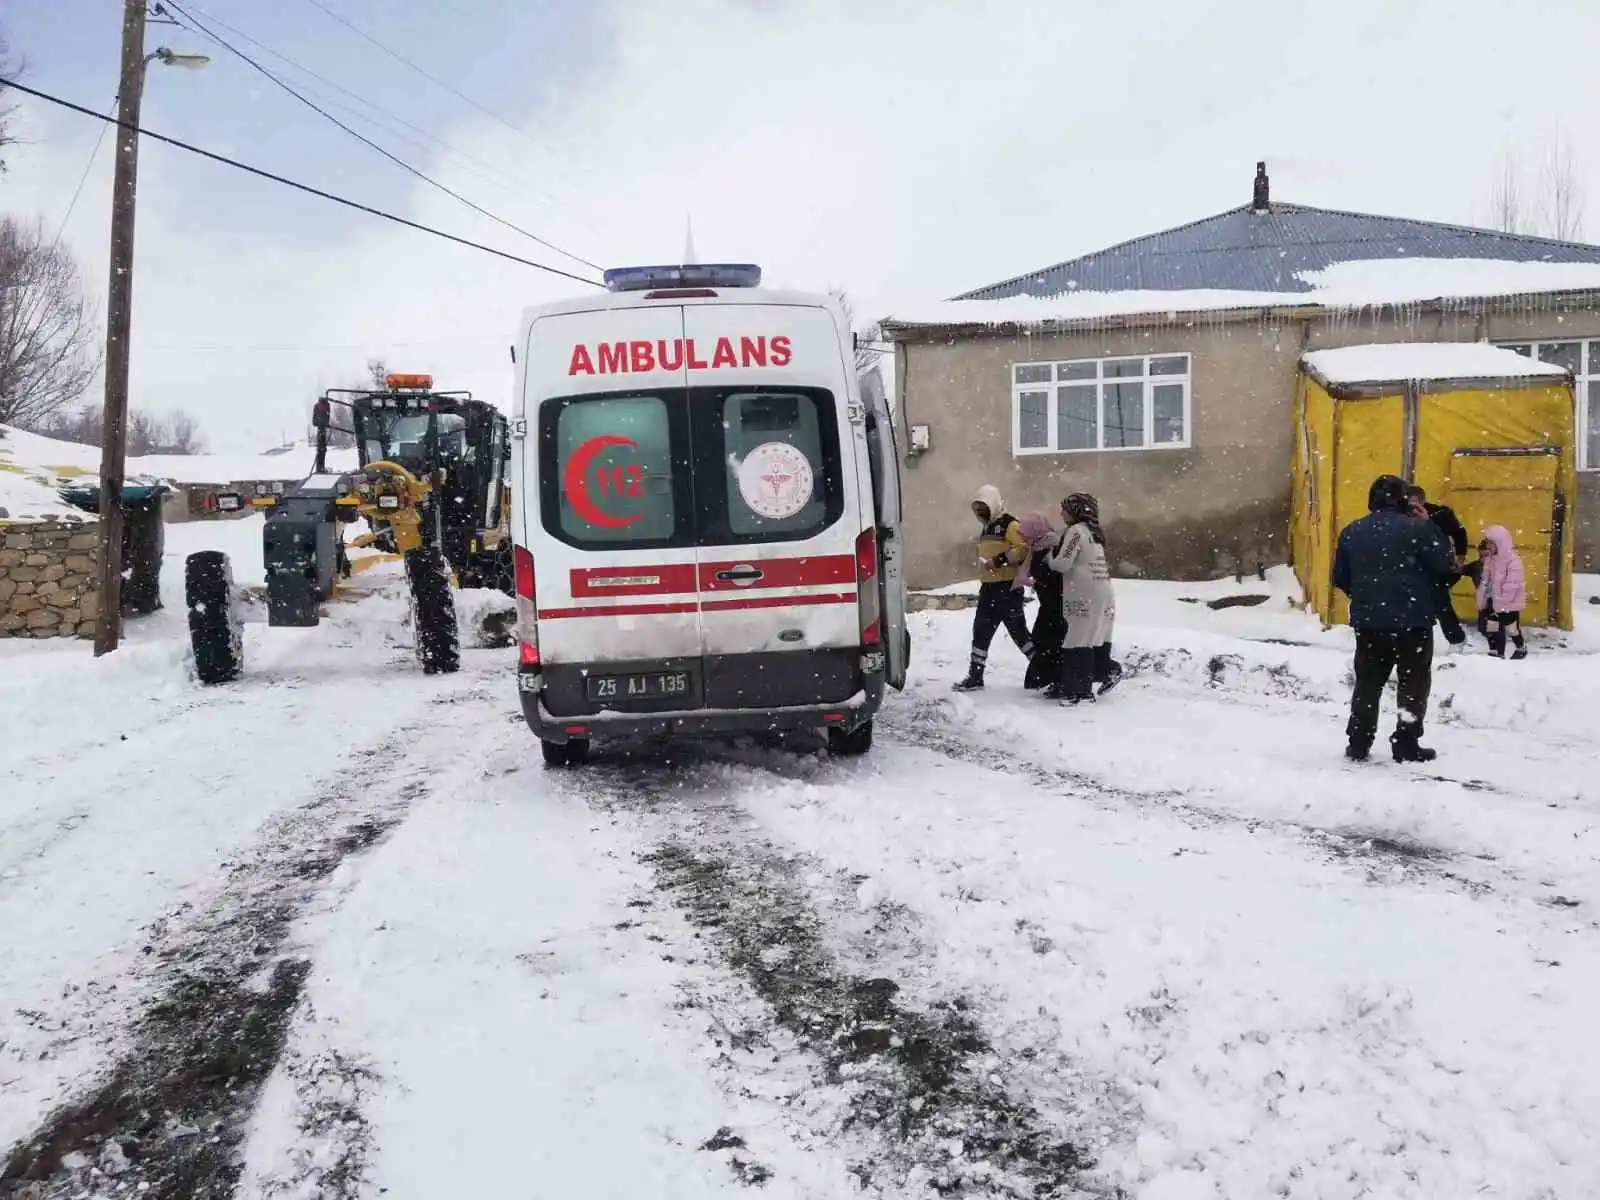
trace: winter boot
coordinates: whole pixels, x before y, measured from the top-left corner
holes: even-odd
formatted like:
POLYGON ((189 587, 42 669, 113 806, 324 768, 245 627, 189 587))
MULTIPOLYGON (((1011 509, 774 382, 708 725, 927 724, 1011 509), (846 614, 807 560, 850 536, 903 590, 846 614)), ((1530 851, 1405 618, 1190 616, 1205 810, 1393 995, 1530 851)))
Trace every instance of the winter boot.
POLYGON ((1097 684, 1097 695, 1103 697, 1119 683, 1123 677, 1123 669, 1120 663, 1113 661, 1106 677, 1097 684))
POLYGON ((1422 746, 1420 742, 1420 733, 1409 729, 1396 732, 1390 739, 1394 761, 1401 763, 1429 763, 1436 759, 1437 753, 1434 749, 1422 746))
POLYGON ((1519 639, 1514 651, 1510 657, 1514 661, 1528 658, 1528 650, 1525 644, 1519 639))
POLYGON ((982 667, 972 666, 964 678, 953 685, 955 691, 966 692, 984 689, 985 684, 984 671, 982 667))
POLYGON ((1349 761, 1359 763, 1367 761, 1370 755, 1370 745, 1352 739, 1347 745, 1345 756, 1349 761))

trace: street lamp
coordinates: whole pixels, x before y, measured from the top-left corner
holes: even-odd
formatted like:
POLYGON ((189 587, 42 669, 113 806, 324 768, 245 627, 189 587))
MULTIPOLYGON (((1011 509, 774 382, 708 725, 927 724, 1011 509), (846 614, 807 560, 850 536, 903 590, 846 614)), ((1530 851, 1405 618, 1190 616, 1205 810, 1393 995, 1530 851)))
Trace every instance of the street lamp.
POLYGON ((208 55, 175 52, 168 47, 160 47, 145 58, 146 65, 150 60, 158 60, 164 65, 194 70, 206 66, 211 61, 208 55))
POLYGON ((139 119, 146 68, 152 62, 195 70, 210 62, 206 55, 178 53, 165 46, 145 54, 146 0, 125 0, 118 106, 118 137, 111 220, 103 430, 99 504, 100 532, 99 601, 94 648, 97 657, 115 650, 119 642, 123 520, 122 499, 126 458, 132 284, 139 119))

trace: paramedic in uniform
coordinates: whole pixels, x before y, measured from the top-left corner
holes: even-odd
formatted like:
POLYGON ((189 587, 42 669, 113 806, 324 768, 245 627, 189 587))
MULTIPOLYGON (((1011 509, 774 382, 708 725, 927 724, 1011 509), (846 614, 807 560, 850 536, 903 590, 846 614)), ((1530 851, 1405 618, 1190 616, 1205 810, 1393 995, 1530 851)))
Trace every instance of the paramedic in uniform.
POLYGON ((1016 519, 1004 511, 1000 491, 990 484, 978 489, 970 507, 983 528, 977 545, 980 586, 973 627, 970 663, 967 676, 955 685, 956 690, 967 691, 983 688, 988 649, 1001 624, 1026 658, 1032 657, 1032 644, 1024 612, 1022 591, 1014 587, 1018 571, 1032 553, 1016 519))

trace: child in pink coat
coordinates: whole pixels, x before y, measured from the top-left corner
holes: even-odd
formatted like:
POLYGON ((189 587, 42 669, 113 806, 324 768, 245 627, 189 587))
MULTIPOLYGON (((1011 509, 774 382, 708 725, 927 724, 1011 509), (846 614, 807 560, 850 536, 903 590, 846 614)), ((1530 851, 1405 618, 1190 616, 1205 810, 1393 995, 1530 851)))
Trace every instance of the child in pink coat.
POLYGON ((1481 567, 1477 589, 1477 601, 1480 614, 1480 626, 1488 640, 1491 653, 1503 658, 1508 638, 1515 648, 1511 658, 1518 660, 1528 657, 1519 615, 1526 604, 1525 572, 1509 533, 1504 527, 1496 525, 1487 528, 1479 547, 1481 567))

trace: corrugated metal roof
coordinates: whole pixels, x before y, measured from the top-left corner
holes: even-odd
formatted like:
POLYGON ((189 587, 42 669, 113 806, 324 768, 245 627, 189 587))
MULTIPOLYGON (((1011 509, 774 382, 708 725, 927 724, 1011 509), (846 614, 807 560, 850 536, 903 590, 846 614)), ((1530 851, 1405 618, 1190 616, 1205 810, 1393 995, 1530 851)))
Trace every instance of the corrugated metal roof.
POLYGON ((1600 247, 1429 222, 1345 212, 1274 202, 1268 211, 1256 212, 1248 205, 1184 226, 1147 236, 957 296, 961 300, 993 300, 1026 295, 1046 297, 1072 292, 1165 291, 1207 289, 1264 292, 1295 292, 1312 290, 1298 275, 1350 261, 1396 258, 1465 258, 1519 262, 1600 263, 1600 247))

